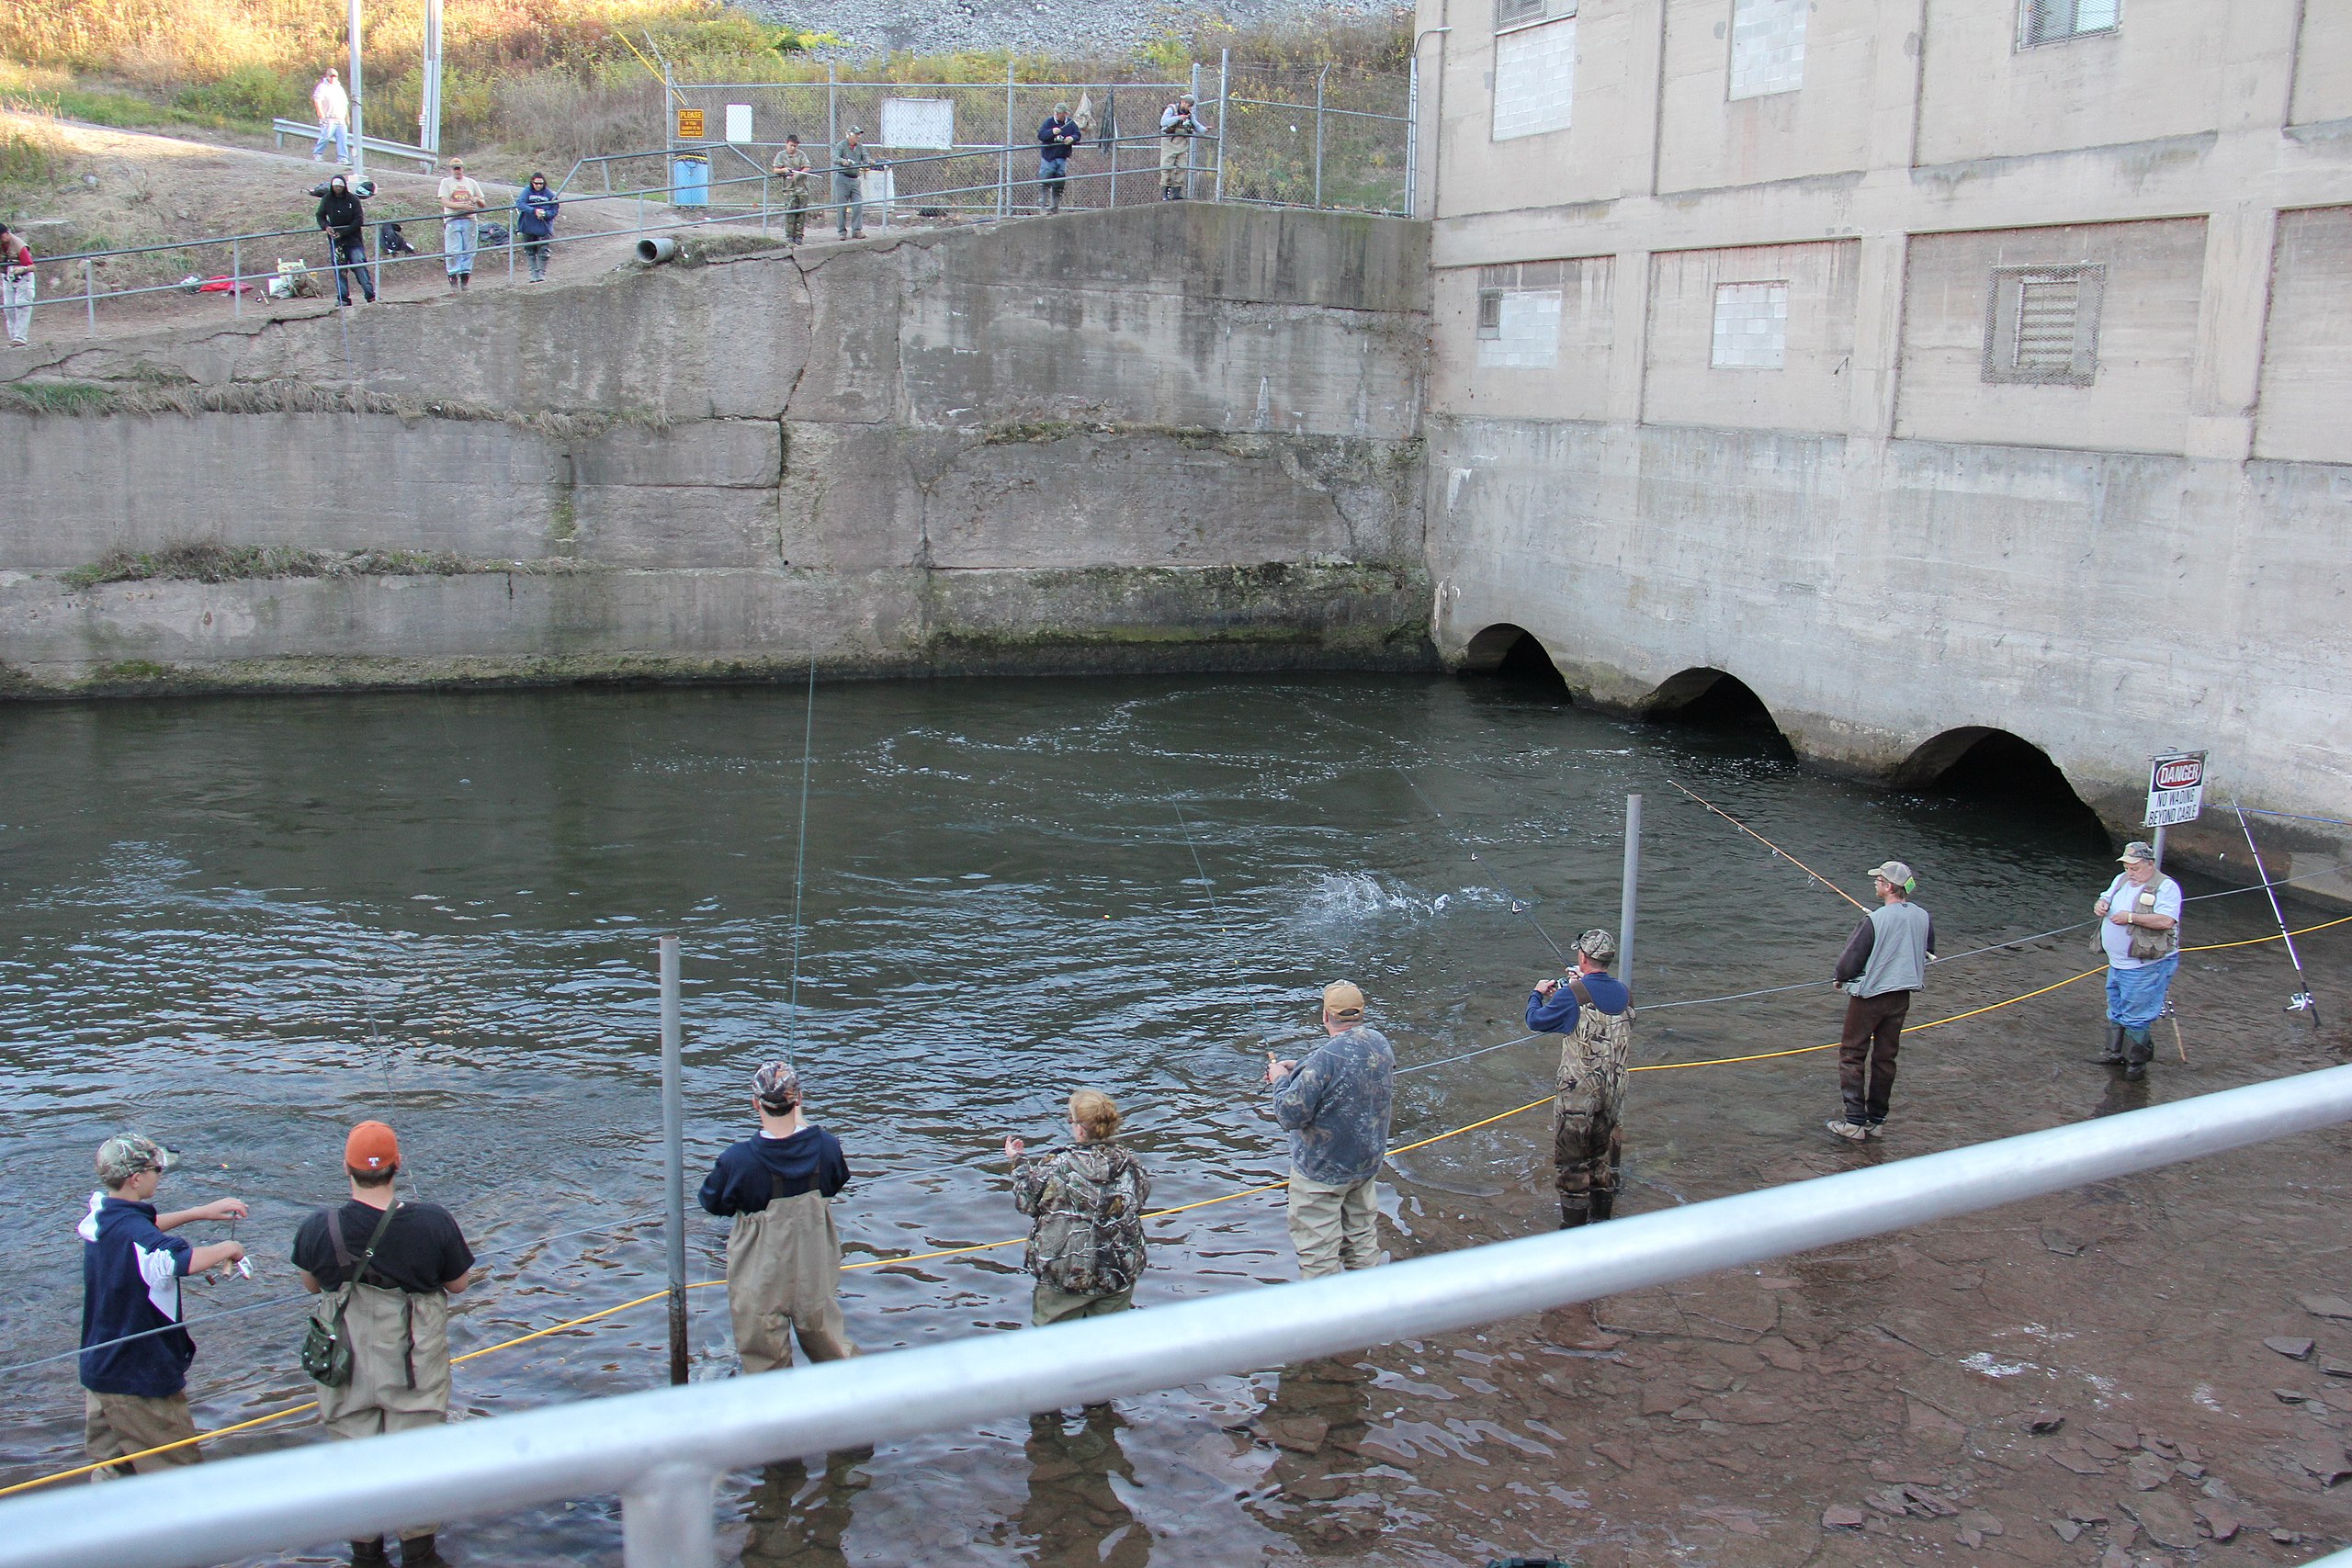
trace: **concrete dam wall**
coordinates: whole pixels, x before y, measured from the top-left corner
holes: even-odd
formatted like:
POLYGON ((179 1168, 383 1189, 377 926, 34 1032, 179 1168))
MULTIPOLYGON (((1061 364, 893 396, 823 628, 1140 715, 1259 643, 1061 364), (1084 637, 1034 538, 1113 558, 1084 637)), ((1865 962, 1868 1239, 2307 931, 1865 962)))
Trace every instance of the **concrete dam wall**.
POLYGON ((830 671, 1411 666, 1430 662, 1419 430, 1427 321, 1426 230, 1406 222, 1186 203, 977 230, 922 231, 791 255, 773 247, 537 288, 53 344, 0 389, 0 693, 25 695, 161 690, 761 675, 817 661, 830 671))

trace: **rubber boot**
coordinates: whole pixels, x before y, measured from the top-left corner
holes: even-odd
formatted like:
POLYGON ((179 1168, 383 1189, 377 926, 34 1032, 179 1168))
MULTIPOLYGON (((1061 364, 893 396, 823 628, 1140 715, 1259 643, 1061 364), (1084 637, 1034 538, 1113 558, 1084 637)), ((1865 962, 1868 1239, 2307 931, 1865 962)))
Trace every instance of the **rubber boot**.
POLYGON ((1561 1200, 1561 1214, 1560 1230, 1583 1227, 1594 1217, 1589 1197, 1570 1197, 1563 1196, 1561 1200))
POLYGON ((381 1536, 368 1540, 352 1541, 350 1545, 352 1568, 390 1568, 390 1561, 381 1536))
POLYGON ((2124 1027, 2110 1021, 2104 1025, 2105 1032, 2099 1054, 2090 1060, 2100 1065, 2120 1066, 2124 1064, 2123 1040, 2124 1042, 2124 1027))
POLYGON ((1596 1190, 1589 1194, 1589 1204, 1590 1223, 1603 1223, 1612 1218, 1615 1191, 1596 1190))
POLYGON ((435 1534, 401 1539, 401 1568, 446 1568, 447 1561, 437 1552, 435 1534))
POLYGON ((2124 1077, 2131 1081, 2140 1081, 2145 1077, 2146 1067, 2154 1054, 2149 1028, 2143 1026, 2126 1026, 2121 1030, 2125 1042, 2124 1053, 2126 1061, 2124 1077))

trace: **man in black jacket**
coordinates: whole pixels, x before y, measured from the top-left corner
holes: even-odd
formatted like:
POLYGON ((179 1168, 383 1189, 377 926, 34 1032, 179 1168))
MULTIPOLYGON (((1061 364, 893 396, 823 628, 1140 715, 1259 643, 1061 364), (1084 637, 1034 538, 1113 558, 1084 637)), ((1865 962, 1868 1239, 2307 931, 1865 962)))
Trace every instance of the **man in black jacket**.
POLYGON ((355 194, 343 175, 332 177, 315 212, 317 225, 330 238, 331 265, 335 273, 338 308, 347 308, 351 305, 350 278, 356 275, 366 301, 371 304, 377 299, 365 242, 365 220, 361 196, 355 194))

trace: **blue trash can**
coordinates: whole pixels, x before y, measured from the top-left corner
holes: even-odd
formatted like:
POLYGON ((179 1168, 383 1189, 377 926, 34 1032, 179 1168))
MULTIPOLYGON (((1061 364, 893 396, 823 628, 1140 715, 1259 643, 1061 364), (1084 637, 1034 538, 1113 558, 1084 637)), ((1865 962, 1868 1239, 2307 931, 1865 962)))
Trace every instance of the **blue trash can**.
POLYGON ((710 167, 707 156, 699 154, 683 154, 673 158, 671 200, 673 205, 680 207, 707 207, 710 167))

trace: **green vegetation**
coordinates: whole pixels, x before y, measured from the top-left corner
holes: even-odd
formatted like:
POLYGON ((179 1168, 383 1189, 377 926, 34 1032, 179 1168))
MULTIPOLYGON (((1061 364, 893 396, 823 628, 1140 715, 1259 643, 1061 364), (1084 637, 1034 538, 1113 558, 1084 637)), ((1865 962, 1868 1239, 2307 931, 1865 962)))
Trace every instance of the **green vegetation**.
POLYGON ((211 542, 190 541, 170 544, 150 553, 114 549, 96 560, 62 574, 61 582, 75 591, 112 582, 175 580, 211 583, 269 578, 341 578, 368 576, 449 576, 497 572, 539 575, 581 569, 567 561, 496 561, 477 559, 442 551, 395 550, 341 552, 270 546, 231 546, 211 542))

